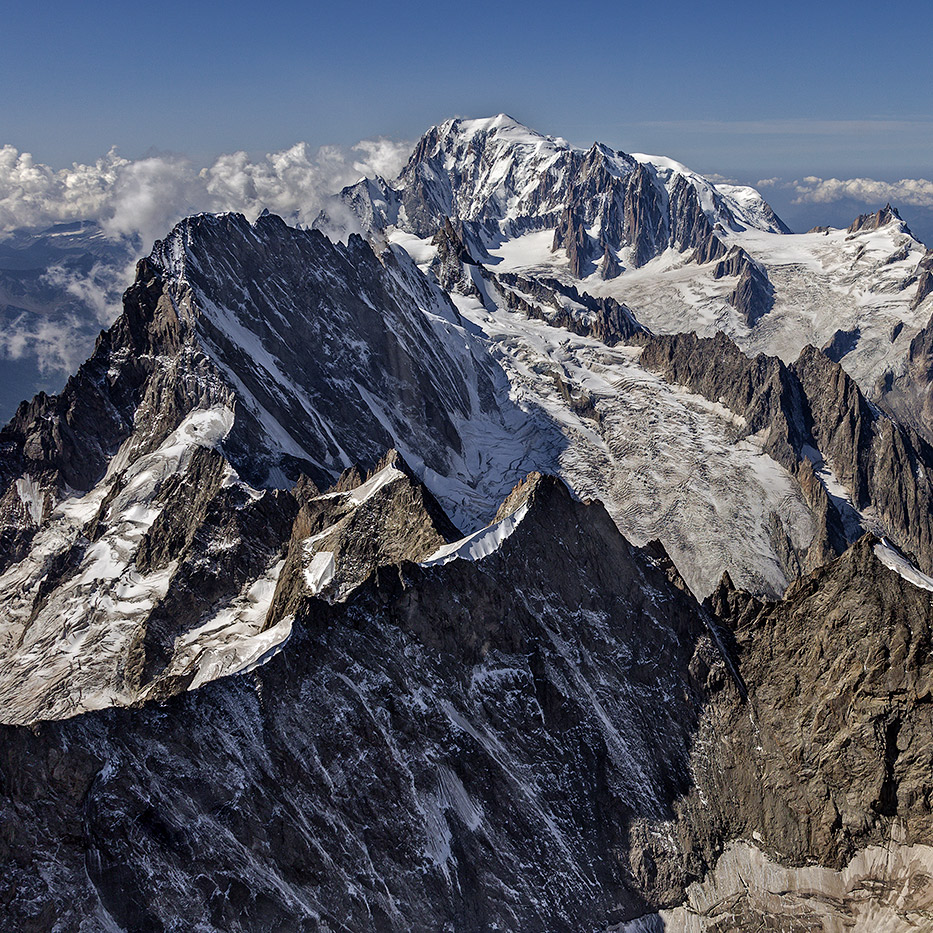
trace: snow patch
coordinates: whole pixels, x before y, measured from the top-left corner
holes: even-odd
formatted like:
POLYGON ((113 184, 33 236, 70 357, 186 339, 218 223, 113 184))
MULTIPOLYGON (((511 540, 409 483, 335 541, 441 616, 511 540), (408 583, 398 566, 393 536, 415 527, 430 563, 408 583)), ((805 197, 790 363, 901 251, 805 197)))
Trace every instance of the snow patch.
POLYGON ((886 540, 882 539, 880 543, 876 544, 873 551, 878 560, 887 568, 897 573, 904 579, 919 588, 933 592, 933 578, 923 573, 897 550, 890 546, 886 540))
POLYGON ((843 486, 830 466, 819 451, 810 445, 804 444, 801 453, 811 464, 815 474, 824 487, 827 493, 840 515, 847 540, 851 542, 861 536, 863 530, 861 513, 854 507, 849 491, 843 486))
POLYGON ((109 482, 118 474, 130 469, 134 475, 140 475, 154 468, 154 464, 161 462, 170 467, 178 465, 188 452, 197 447, 215 448, 226 438, 234 424, 234 411, 226 406, 215 406, 207 409, 197 409, 189 413, 178 426, 160 445, 156 451, 145 456, 130 467, 139 445, 139 438, 134 435, 127 440, 109 463, 104 482, 109 482))
POLYGON ((437 255, 438 247, 432 243, 431 238, 419 238, 412 234, 393 228, 388 234, 388 242, 401 246, 411 257, 418 266, 428 266, 437 255))
POLYGON ((309 564, 304 570, 304 579, 312 595, 317 595, 333 579, 335 572, 335 556, 333 552, 327 551, 322 551, 314 554, 309 564))
POLYGON ((381 470, 367 481, 358 487, 349 491, 348 503, 357 506, 368 500, 384 487, 400 479, 406 479, 405 473, 391 465, 381 470))
POLYGON ((265 630, 264 626, 274 595, 278 578, 285 563, 284 559, 279 559, 260 577, 245 587, 241 593, 197 628, 176 639, 174 654, 166 672, 168 676, 194 675, 187 689, 192 690, 210 681, 242 670, 252 665, 274 648, 281 645, 290 634, 292 621, 290 617, 265 630))
POLYGON ((43 517, 45 505, 45 497, 40 485, 31 477, 27 475, 17 480, 15 486, 21 501, 35 524, 40 525, 43 517))
POLYGON ((192 411, 156 450, 132 460, 139 441, 131 436, 111 462, 104 480, 87 495, 67 499, 54 509, 34 539, 29 555, 0 576, 0 650, 5 662, 0 668, 0 720, 15 723, 64 718, 89 710, 133 701, 132 691, 126 677, 132 650, 151 611, 165 597, 177 563, 143 576, 134 563, 140 543, 163 508, 157 496, 167 478, 185 472, 195 448, 219 444, 233 425, 233 412, 224 406, 192 411), (44 604, 36 598, 53 560, 71 550, 79 558, 75 571, 58 585, 44 604), (106 504, 106 511, 101 515, 103 533, 92 544, 83 539, 84 530, 106 504))
POLYGON ((527 513, 528 507, 527 502, 505 518, 458 541, 441 547, 420 565, 426 567, 445 564, 456 559, 475 561, 481 560, 495 552, 508 537, 513 533, 527 513))

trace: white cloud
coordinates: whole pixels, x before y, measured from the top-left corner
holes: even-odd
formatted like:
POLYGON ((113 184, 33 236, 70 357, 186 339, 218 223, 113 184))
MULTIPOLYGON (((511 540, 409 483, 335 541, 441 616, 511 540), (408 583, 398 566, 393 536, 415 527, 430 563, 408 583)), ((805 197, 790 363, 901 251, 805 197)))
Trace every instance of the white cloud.
POLYGON ((857 120, 832 120, 805 118, 757 120, 706 120, 698 119, 655 121, 642 121, 633 125, 695 133, 710 133, 720 136, 724 134, 751 135, 851 137, 863 138, 867 135, 879 135, 888 136, 893 133, 909 133, 927 136, 933 129, 933 121, 928 119, 910 120, 869 119, 857 120))
POLYGON ((413 148, 413 142, 400 142, 383 137, 375 140, 363 140, 356 144, 353 149, 363 154, 354 164, 354 168, 361 175, 368 176, 377 175, 390 181, 399 173, 406 162, 413 148))
POLYGON ((74 314, 53 320, 22 314, 0 327, 0 357, 16 360, 26 356, 35 357, 38 372, 44 375, 73 372, 88 355, 88 343, 94 339, 88 332, 86 322, 74 314))
POLYGON ((34 161, 31 155, 8 145, 0 148, 0 236, 20 228, 39 227, 76 219, 96 221, 110 238, 134 237, 145 249, 181 218, 193 212, 234 210, 256 215, 264 207, 300 222, 311 223, 327 196, 367 174, 393 178, 403 165, 412 144, 385 139, 364 140, 352 147, 324 146, 314 152, 304 141, 254 162, 243 152, 222 155, 208 166, 199 169, 188 158, 172 155, 157 155, 135 160, 124 159, 114 149, 91 165, 76 164, 60 171, 34 161))
POLYGON ((5 232, 18 228, 45 225, 53 222, 80 219, 97 219, 105 206, 109 192, 114 188, 120 171, 130 163, 112 151, 92 165, 74 165, 69 169, 56 171, 45 165, 35 162, 29 153, 21 153, 12 146, 0 146, 0 231, 5 232))
POLYGON ((121 293, 132 280, 132 262, 128 266, 115 257, 113 262, 99 261, 87 272, 67 268, 63 265, 52 266, 39 278, 43 290, 52 289, 54 296, 45 305, 41 299, 30 303, 30 310, 4 309, 0 329, 0 359, 34 358, 37 372, 43 376, 73 372, 88 355, 99 330, 110 325, 122 310, 121 293))
POLYGON ((75 299, 93 312, 95 322, 101 326, 108 326, 116 317, 122 308, 121 300, 122 290, 131 279, 131 273, 135 260, 128 266, 122 266, 118 261, 112 264, 101 261, 95 263, 87 274, 79 273, 60 265, 50 267, 42 277, 43 282, 61 290, 67 295, 75 299))
POLYGON ((757 180, 757 186, 777 188, 787 190, 793 194, 793 204, 820 204, 847 200, 873 205, 888 202, 894 205, 927 208, 933 207, 933 181, 926 179, 903 179, 892 182, 860 177, 845 179, 832 178, 826 179, 816 176, 806 176, 802 179, 787 180, 777 177, 757 180))
POLYGON ((157 238, 163 236, 180 217, 199 209, 196 205, 200 194, 192 166, 187 160, 176 156, 155 156, 125 163, 120 166, 113 183, 105 192, 100 214, 92 219, 99 221, 104 232, 115 239, 122 237, 138 237, 143 247, 147 248, 157 238))
POLYGON ((412 145, 381 139, 362 141, 350 149, 334 146, 323 146, 313 156, 306 143, 299 143, 289 149, 268 155, 264 161, 251 162, 244 151, 222 156, 209 167, 201 170, 199 177, 203 182, 207 196, 205 210, 239 210, 251 214, 265 208, 302 223, 309 223, 314 220, 326 198, 364 176, 381 175, 391 178, 398 174, 412 145))
POLYGON ((835 178, 825 179, 814 176, 808 176, 800 180, 787 184, 795 194, 794 203, 826 203, 848 199, 870 204, 889 202, 895 205, 918 207, 933 207, 933 181, 926 179, 902 179, 893 183, 866 178, 839 179, 835 178))
POLYGON ((738 185, 738 180, 734 177, 722 175, 718 173, 704 173, 704 177, 705 177, 714 184, 733 185, 738 185))
POLYGON ((112 150, 91 165, 76 164, 60 171, 34 161, 32 156, 8 145, 0 147, 0 237, 22 228, 44 228, 56 223, 78 220, 93 220, 116 245, 112 260, 100 259, 86 275, 61 265, 47 269, 42 280, 62 297, 52 305, 35 313, 23 312, 5 320, 0 328, 0 359, 34 357, 41 374, 72 372, 89 353, 98 329, 109 325, 121 311, 121 293, 132 281, 136 254, 148 251, 155 239, 165 236, 180 218, 199 211, 241 211, 252 219, 265 207, 293 222, 312 223, 327 197, 364 176, 396 177, 413 145, 386 139, 364 140, 352 147, 325 146, 315 151, 303 142, 255 161, 242 151, 223 155, 202 169, 181 155, 155 155, 132 161, 112 150))

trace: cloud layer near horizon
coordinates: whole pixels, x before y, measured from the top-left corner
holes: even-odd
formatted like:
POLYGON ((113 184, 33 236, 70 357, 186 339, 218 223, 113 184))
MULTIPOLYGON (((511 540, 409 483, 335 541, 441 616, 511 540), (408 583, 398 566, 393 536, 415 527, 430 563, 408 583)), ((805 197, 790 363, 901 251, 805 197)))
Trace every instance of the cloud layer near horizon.
POLYGON ((778 187, 788 189, 794 194, 794 203, 828 203, 845 200, 857 201, 872 206, 889 202, 895 205, 928 208, 933 207, 933 181, 926 179, 903 179, 891 182, 862 177, 847 179, 830 178, 826 179, 815 176, 807 176, 800 180, 786 181, 778 178, 762 179, 758 181, 758 187, 778 187))
MULTIPOLYGON (((327 197, 363 176, 394 177, 402 167, 412 144, 382 138, 362 141, 351 147, 324 146, 314 151, 304 142, 254 161, 243 151, 221 155, 211 165, 200 168, 184 156, 162 154, 129 160, 112 150, 92 164, 76 164, 58 171, 9 145, 0 146, 0 237, 17 229, 43 227, 62 221, 91 220, 99 223, 105 234, 113 238, 138 237, 143 250, 185 215, 200 211, 238 210, 253 216, 264 207, 300 223, 311 223, 327 197)), ((851 200, 873 205, 888 201, 906 206, 933 208, 933 181, 922 178, 890 182, 863 177, 845 179, 810 176, 795 180, 761 179, 758 186, 786 189, 798 204, 851 200)))
POLYGON ((112 150, 91 165, 77 164, 59 171, 35 161, 31 155, 8 145, 0 147, 0 236, 22 228, 44 227, 61 221, 94 220, 109 237, 138 237, 144 250, 181 218, 193 212, 235 210, 254 215, 264 207, 298 222, 311 223, 326 197, 363 176, 395 177, 411 149, 411 144, 382 138, 362 141, 351 147, 325 146, 313 151, 304 141, 254 162, 244 151, 222 155, 209 166, 199 168, 186 157, 168 154, 130 160, 112 150))

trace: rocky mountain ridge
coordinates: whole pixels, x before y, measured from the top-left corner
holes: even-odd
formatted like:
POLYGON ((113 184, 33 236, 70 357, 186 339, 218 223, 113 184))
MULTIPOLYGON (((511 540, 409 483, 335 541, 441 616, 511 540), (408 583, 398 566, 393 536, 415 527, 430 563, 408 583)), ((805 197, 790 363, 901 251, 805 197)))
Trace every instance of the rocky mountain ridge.
MULTIPOLYGON (((741 188, 742 200, 718 191, 710 182, 671 160, 616 152, 597 142, 588 151, 576 150, 561 139, 540 136, 505 114, 487 120, 449 121, 425 133, 392 187, 382 180, 365 180, 343 191, 331 210, 338 219, 349 209, 369 236, 395 226, 420 238, 430 238, 449 221, 457 222, 467 251, 478 260, 489 259, 488 249, 502 241, 540 230, 554 230, 551 251, 565 251, 571 273, 581 280, 596 271, 604 279, 616 278, 624 267, 640 268, 669 248, 690 255, 696 262, 707 263, 725 258, 727 249, 716 230, 762 225, 767 231, 786 232, 784 225, 758 194, 741 188)), ((727 263, 716 266, 716 277, 737 275, 740 280, 729 299, 744 317, 753 319, 768 311, 767 275, 742 249, 736 249, 727 263)), ((315 224, 329 233, 340 231, 326 208, 315 224)))
MULTIPOLYGON (((412 483, 413 522, 450 509, 464 532, 493 521, 499 497, 529 469, 560 471, 579 494, 604 496, 618 525, 642 545, 661 537, 695 591, 708 592, 724 569, 768 595, 844 550, 866 527, 887 536, 929 573, 929 449, 920 438, 875 412, 840 367, 813 350, 790 369, 776 360, 748 360, 728 341, 650 335, 627 308, 549 279, 479 273, 473 281, 478 306, 452 301, 396 247, 377 255, 359 237, 336 247, 318 233, 292 230, 270 214, 250 225, 239 215, 202 216, 183 222, 140 266, 121 318, 61 395, 25 402, 2 436, 5 648, 9 662, 0 680, 10 722, 28 722, 166 694, 244 666, 286 636, 295 578, 349 592, 382 559, 402 556, 375 512, 322 498, 317 489, 362 478, 353 462, 375 466, 388 446, 402 447, 398 461, 412 483), (606 484, 631 481, 632 454, 660 468, 655 495, 676 495, 664 512, 632 510, 640 494, 606 484), (684 465, 676 453, 698 429, 709 432, 708 451, 729 465, 727 485, 693 451, 684 465), (499 354, 494 326, 517 320, 535 362, 499 354), (647 401, 649 421, 662 431, 641 452, 626 446, 647 401), (347 537, 370 539, 371 557, 340 562, 347 537), (632 376, 646 381, 636 395, 617 386, 632 376), (720 551, 724 533, 740 527, 730 550, 720 551), (609 375, 604 389, 592 381, 600 372, 609 375), (658 443, 679 445, 659 457, 658 443), (684 481, 701 494, 683 496, 684 481), (560 333, 579 335, 571 348, 560 333), (682 392, 696 393, 685 409, 682 392)), ((444 516, 431 542, 438 547, 460 535, 444 516)), ((468 266, 450 226, 453 264, 468 266)))
MULTIPOLYGON (((834 868, 875 841, 889 846, 892 827, 905 848, 929 837, 930 602, 927 594, 886 567, 870 537, 793 588, 781 603, 765 604, 734 590, 727 579, 703 609, 692 600, 664 557, 628 547, 600 505, 575 503, 557 481, 535 477, 516 491, 504 512, 526 512, 493 551, 474 559, 381 566, 343 602, 309 594, 296 604, 292 635, 281 650, 251 673, 217 681, 157 706, 95 712, 31 731, 4 726, 0 774, 4 795, 4 911, 19 930, 46 929, 52 917, 70 929, 85 921, 134 931, 184 921, 205 929, 305 928, 466 929, 507 924, 517 928, 592 929, 637 919, 643 929, 652 910, 674 908, 716 862, 727 839, 747 839, 786 865, 816 861, 834 868), (829 665, 838 690, 824 693, 829 665)), ((754 885, 743 896, 708 912, 718 928, 735 929, 761 918, 754 885)), ((901 916, 926 911, 920 872, 901 916)), ((809 929, 807 914, 787 919, 793 930, 809 929)))
MULTIPOLYGON (((782 316, 781 278, 756 279, 756 238, 789 239, 753 192, 712 186, 677 163, 595 147, 584 153, 502 119, 448 122, 425 136, 398 182, 367 181, 348 195, 371 227, 341 243, 265 215, 195 215, 175 227, 139 265, 120 317, 59 396, 37 395, 0 434, 0 731, 0 917, 16 930, 76 929, 727 930, 778 923, 797 933, 884 915, 892 932, 931 921, 931 639, 930 448, 919 430, 884 413, 850 372, 847 336, 795 356, 747 355, 730 335, 661 334, 611 290, 664 264, 731 289, 771 288, 772 306, 743 325, 754 333, 782 316), (515 262, 508 251, 531 240, 568 266, 515 262)), ((899 241, 902 258, 882 265, 898 278, 917 253, 895 215, 881 211, 826 247, 856 266, 899 241)), ((860 346, 878 330, 866 312, 860 346)))

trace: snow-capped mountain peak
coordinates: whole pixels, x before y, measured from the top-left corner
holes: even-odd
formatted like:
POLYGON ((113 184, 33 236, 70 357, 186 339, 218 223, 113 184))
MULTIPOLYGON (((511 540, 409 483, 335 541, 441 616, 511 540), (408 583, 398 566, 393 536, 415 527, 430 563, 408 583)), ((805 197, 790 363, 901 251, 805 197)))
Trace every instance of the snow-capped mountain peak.
MULTIPOLYGON (((614 279, 626 270, 637 269, 667 252, 701 264, 724 259, 728 250, 723 235, 750 229, 773 234, 788 231, 756 190, 734 186, 721 190, 714 183, 671 158, 642 155, 633 156, 596 141, 587 149, 572 146, 567 140, 538 133, 505 114, 483 119, 446 121, 425 132, 403 170, 391 184, 363 182, 347 188, 324 209, 315 226, 340 239, 355 229, 377 242, 387 238, 403 244, 420 262, 432 259, 431 241, 450 221, 456 225, 464 250, 477 261, 496 264, 504 260, 494 252, 514 249, 540 267, 562 263, 574 278, 614 279)), ((728 274, 741 278, 729 300, 745 320, 754 320, 768 310, 769 292, 762 275, 744 253, 728 263, 728 274)))
MULTIPOLYGON (((553 214, 579 206, 581 188, 591 194, 595 180, 599 189, 624 188, 639 164, 649 166, 656 172, 659 186, 670 187, 682 176, 695 189, 709 222, 733 226, 738 223, 774 232, 787 230, 753 188, 736 197, 719 191, 712 182, 673 159, 643 155, 628 155, 596 141, 588 150, 574 147, 563 138, 541 135, 504 113, 491 118, 470 120, 452 119, 430 129, 422 138, 395 184, 397 190, 411 192, 406 200, 411 208, 414 198, 427 194, 437 214, 470 221, 496 221, 505 233, 524 223, 553 221, 553 214)), ((408 211, 407 223, 418 235, 426 235, 426 224, 436 223, 438 217, 425 217, 421 211, 408 211)), ((614 192, 624 199, 623 191, 614 192)))
POLYGON ((466 143, 479 136, 494 140, 501 145, 518 146, 527 146, 554 151, 570 149, 570 144, 563 138, 542 134, 528 127, 506 113, 501 113, 489 118, 466 119, 454 118, 446 121, 436 127, 440 139, 457 137, 466 143))

